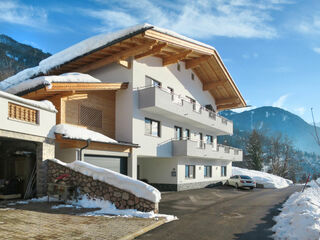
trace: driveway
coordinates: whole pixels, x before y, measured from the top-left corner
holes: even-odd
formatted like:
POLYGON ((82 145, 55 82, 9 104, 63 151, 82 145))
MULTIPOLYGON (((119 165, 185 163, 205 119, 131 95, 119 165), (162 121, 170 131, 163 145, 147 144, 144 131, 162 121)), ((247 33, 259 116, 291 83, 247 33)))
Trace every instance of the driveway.
POLYGON ((289 196, 296 191, 301 190, 301 186, 293 186, 283 189, 269 189, 239 190, 229 187, 223 187, 207 189, 192 190, 175 193, 171 193, 163 194, 160 206, 160 212, 177 215, 179 220, 161 226, 141 236, 136 239, 147 239, 160 240, 181 239, 200 240, 204 239, 217 240, 239 239, 246 240, 256 240, 271 239, 270 237, 273 233, 269 230, 274 224, 273 217, 279 213, 278 209, 289 196))

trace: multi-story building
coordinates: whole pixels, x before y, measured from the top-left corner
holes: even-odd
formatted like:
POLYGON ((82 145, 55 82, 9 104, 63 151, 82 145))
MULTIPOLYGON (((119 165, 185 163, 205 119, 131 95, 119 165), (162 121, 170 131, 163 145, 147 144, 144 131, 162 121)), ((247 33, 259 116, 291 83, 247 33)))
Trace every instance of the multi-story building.
POLYGON ((38 67, 26 70, 4 81, 0 86, 2 90, 17 94, 25 98, 37 100, 51 100, 58 110, 57 123, 69 124, 98 132, 116 140, 117 143, 92 141, 87 149, 80 150, 86 142, 68 138, 56 132, 56 157, 63 161, 72 161, 80 158, 84 161, 124 173, 134 178, 144 180, 162 190, 180 190, 203 187, 223 180, 231 176, 232 161, 242 161, 242 150, 217 144, 217 135, 231 135, 233 131, 233 123, 217 114, 221 110, 247 106, 245 102, 217 52, 213 47, 204 44, 169 31, 145 24, 112 34, 96 36, 79 43, 42 61, 38 67), (60 75, 69 72, 87 73, 80 79, 70 81, 66 75, 60 75), (90 80, 84 80, 89 74, 90 80))

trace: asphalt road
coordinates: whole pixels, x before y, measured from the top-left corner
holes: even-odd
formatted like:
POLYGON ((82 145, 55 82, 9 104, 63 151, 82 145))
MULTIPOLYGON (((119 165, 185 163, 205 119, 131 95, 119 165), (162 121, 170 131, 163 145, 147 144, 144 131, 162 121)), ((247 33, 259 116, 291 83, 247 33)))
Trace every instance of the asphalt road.
POLYGON ((273 233, 270 229, 275 223, 272 219, 274 216, 279 214, 279 209, 284 201, 295 191, 301 190, 301 186, 293 186, 283 189, 267 189, 239 190, 229 187, 221 187, 217 188, 193 190, 174 193, 167 193, 162 195, 162 199, 160 205, 160 212, 178 216, 179 220, 161 226, 141 236, 136 239, 168 240, 172 239, 179 240, 205 240, 203 239, 218 240, 238 239, 245 240, 257 240, 271 239, 273 233))

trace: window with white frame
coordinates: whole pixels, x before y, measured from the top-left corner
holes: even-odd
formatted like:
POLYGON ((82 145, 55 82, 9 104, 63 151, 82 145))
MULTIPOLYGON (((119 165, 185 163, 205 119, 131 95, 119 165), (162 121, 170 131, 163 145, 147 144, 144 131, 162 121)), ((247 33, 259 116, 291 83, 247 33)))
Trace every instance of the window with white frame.
POLYGON ((195 165, 185 165, 185 178, 195 178, 195 165))
POLYGON ((221 166, 221 176, 223 177, 227 176, 227 166, 221 166))
POLYGON ((146 86, 159 87, 159 89, 162 85, 162 84, 161 82, 154 79, 148 76, 144 77, 146 78, 146 86))
POLYGON ((146 118, 145 119, 145 134, 151 136, 160 137, 160 122, 152 119, 146 118))
POLYGON ((211 176, 212 178, 212 166, 204 166, 204 177, 210 178, 211 176))

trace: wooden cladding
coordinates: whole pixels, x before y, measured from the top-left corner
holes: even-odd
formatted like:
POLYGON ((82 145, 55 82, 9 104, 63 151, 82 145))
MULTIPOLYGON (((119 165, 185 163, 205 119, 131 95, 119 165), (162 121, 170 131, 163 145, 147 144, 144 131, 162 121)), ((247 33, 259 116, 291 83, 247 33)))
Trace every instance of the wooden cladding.
POLYGON ((30 123, 37 124, 39 123, 39 114, 38 110, 33 109, 9 102, 8 105, 8 114, 9 118, 18 120, 30 123))

